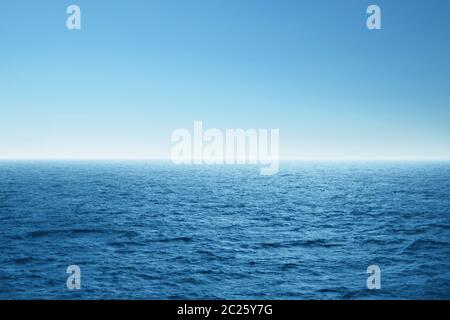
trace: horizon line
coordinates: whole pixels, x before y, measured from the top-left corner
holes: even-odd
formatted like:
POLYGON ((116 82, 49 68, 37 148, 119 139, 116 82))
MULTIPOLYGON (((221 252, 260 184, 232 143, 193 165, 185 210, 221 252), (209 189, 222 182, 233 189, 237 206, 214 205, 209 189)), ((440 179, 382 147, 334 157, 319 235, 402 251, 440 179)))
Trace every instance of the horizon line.
MULTIPOLYGON (((167 157, 4 157, 0 156, 0 161, 172 161, 172 159, 167 157)), ((281 161, 450 161, 450 157, 283 157, 278 159, 281 161)))

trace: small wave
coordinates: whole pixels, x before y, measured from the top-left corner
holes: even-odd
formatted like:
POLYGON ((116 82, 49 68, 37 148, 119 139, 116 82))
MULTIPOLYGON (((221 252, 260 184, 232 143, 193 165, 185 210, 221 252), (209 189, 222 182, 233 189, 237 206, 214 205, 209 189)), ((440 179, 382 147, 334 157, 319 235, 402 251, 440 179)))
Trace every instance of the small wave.
POLYGON ((315 240, 297 240, 280 242, 270 243, 263 243, 262 242, 261 247, 266 248, 280 248, 299 247, 297 246, 304 247, 332 247, 339 246, 339 244, 333 243, 331 243, 324 239, 317 239, 315 240))
POLYGON ((32 231, 28 233, 28 237, 35 238, 47 237, 65 235, 76 235, 97 234, 101 234, 105 233, 105 230, 99 229, 71 229, 67 230, 40 230, 32 231))
POLYGON ((403 251, 405 252, 410 251, 421 249, 427 249, 439 247, 439 248, 443 247, 447 247, 448 248, 450 244, 446 242, 439 241, 427 239, 419 239, 417 240, 416 240, 405 248, 403 251))
POLYGON ((192 242, 194 239, 191 237, 177 237, 173 238, 167 238, 155 240, 154 242, 164 242, 162 243, 169 242, 192 242))
POLYGON ((281 268, 282 271, 287 271, 293 269, 294 269, 300 265, 296 263, 286 263, 282 265, 281 268))
POLYGON ((75 235, 80 234, 101 234, 105 233, 105 230, 101 229, 75 229, 73 230, 69 230, 69 232, 75 235))
POLYGON ((122 231, 120 232, 122 237, 131 238, 138 237, 139 235, 139 233, 135 231, 122 231))
POLYGON ((143 274, 138 274, 137 276, 142 279, 145 280, 161 280, 161 277, 157 275, 143 274))
POLYGON ((208 258, 209 259, 223 261, 227 260, 227 258, 220 256, 210 251, 202 250, 198 250, 196 253, 207 256, 208 258))
POLYGON ((17 258, 13 260, 13 263, 19 265, 24 265, 32 262, 36 260, 32 257, 24 257, 22 258, 17 258))
MULTIPOLYGON (((131 246, 144 246, 145 244, 146 243, 136 241, 128 240, 124 240, 122 241, 118 240, 116 241, 112 241, 107 243, 109 246, 119 248, 127 248, 131 246)), ((130 252, 132 251, 134 250, 130 250, 130 252)))
POLYGON ((345 293, 350 292, 350 288, 342 286, 339 287, 325 288, 323 288, 318 290, 318 292, 323 293, 345 293))
MULTIPOLYGON (((25 256, 23 257, 19 257, 11 258, 9 261, 16 265, 25 265, 27 264, 39 262, 39 263, 43 261, 43 260, 38 257, 32 256, 25 256)), ((55 261, 55 258, 51 257, 45 259, 45 262, 50 262, 55 261)))
POLYGON ((28 236, 34 238, 44 237, 49 236, 55 234, 56 231, 44 231, 41 230, 37 231, 33 231, 28 233, 28 236))

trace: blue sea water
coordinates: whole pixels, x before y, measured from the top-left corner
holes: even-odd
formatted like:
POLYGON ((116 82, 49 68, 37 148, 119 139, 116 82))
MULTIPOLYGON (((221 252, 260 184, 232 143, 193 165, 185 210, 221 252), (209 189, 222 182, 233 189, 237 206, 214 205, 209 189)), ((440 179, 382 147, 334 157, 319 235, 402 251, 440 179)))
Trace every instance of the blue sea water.
POLYGON ((175 166, 167 162, 59 161, 1 161, 0 166, 0 299, 301 299, 450 299, 450 162, 283 162, 277 176, 259 176, 259 166, 175 166), (367 266, 376 264, 381 268, 381 290, 367 290, 367 266), (67 290, 68 265, 78 265, 81 269, 81 290, 67 290))

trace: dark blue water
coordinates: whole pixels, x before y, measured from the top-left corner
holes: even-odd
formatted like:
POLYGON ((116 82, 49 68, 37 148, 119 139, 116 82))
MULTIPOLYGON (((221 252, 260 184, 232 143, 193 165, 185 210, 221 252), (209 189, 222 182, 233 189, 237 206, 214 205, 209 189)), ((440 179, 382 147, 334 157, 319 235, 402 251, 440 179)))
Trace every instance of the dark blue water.
POLYGON ((272 177, 260 176, 258 167, 207 166, 177 167, 168 163, 146 162, 4 162, 0 163, 0 298, 59 299, 83 298, 168 299, 185 298, 272 299, 386 299, 400 298, 419 299, 450 299, 450 163, 282 163, 280 173, 272 177), (366 288, 366 268, 373 263, 381 267, 381 290, 371 291, 366 288), (66 267, 75 264, 81 268, 81 290, 71 291, 66 288, 66 267))

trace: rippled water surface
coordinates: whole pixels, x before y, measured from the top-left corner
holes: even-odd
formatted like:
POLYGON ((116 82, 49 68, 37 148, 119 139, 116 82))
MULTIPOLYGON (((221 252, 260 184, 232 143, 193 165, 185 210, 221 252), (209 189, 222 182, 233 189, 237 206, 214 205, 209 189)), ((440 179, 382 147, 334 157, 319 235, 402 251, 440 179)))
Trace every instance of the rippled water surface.
POLYGON ((207 166, 178 167, 164 162, 4 162, 0 163, 0 298, 57 299, 85 298, 166 299, 188 298, 265 299, 378 299, 385 298, 450 299, 450 163, 324 163, 282 163, 279 174, 269 177, 259 175, 259 167, 207 166), (66 267, 76 264, 81 268, 81 291, 69 291, 66 286, 66 267), (373 264, 379 265, 382 273, 382 290, 368 291, 366 268, 373 264))

